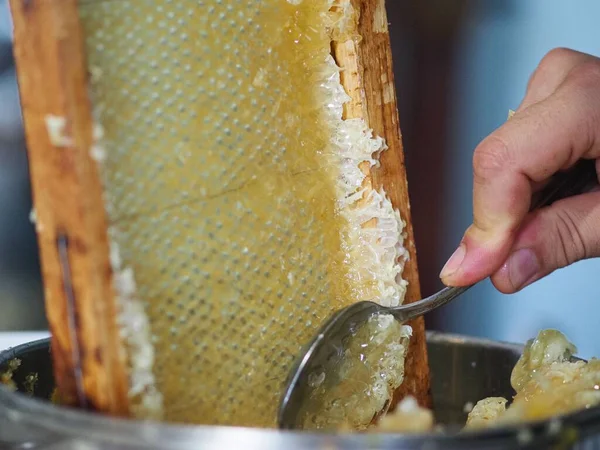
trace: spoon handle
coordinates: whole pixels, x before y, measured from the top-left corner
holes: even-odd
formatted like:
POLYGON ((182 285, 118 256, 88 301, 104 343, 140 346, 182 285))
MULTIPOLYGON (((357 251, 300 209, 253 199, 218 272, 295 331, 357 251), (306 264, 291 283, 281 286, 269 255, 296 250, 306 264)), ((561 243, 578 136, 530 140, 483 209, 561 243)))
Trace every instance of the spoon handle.
MULTIPOLYGON (((549 206, 559 200, 587 192, 598 186, 598 179, 595 160, 581 160, 568 170, 556 174, 549 181, 546 186, 532 196, 530 211, 549 206)), ((447 287, 427 298, 389 310, 399 321, 406 321, 424 314, 448 303, 475 285, 475 284, 462 287, 447 287)))
POLYGON ((412 303, 402 305, 394 308, 390 308, 387 312, 391 313, 398 321, 405 322, 425 314, 450 302, 475 285, 469 285, 471 286, 459 287, 446 287, 431 296, 412 303))

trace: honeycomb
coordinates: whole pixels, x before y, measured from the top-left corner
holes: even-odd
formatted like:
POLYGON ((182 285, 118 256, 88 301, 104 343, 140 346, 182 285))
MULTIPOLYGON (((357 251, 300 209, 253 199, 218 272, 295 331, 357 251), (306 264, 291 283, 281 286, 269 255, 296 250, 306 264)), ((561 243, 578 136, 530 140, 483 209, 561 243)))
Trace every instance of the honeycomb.
MULTIPOLYGON (((573 359, 576 348, 561 332, 551 329, 539 331, 536 338, 529 340, 511 375, 511 384, 515 392, 512 402, 507 407, 508 399, 501 397, 489 397, 478 401, 468 414, 465 431, 494 427, 519 424, 526 422, 553 418, 549 425, 559 432, 563 424, 555 417, 600 405, 600 360, 593 358, 587 361, 573 359)), ((420 407, 409 397, 398 405, 397 409, 380 419, 379 423, 368 430, 372 432, 389 432, 416 433, 436 430, 431 411, 420 407)), ((526 433, 519 437, 526 443, 529 438, 526 433)))
POLYGON ((495 411, 491 414, 485 400, 481 401, 479 407, 471 412, 467 425, 471 428, 521 422, 525 420, 539 420, 588 408, 600 404, 600 360, 593 358, 587 362, 581 360, 573 361, 570 357, 576 352, 576 348, 559 330, 541 330, 536 338, 529 341, 511 376, 511 384, 516 393, 511 405, 505 408, 506 400, 499 398, 494 407, 495 411), (491 416, 493 420, 480 420, 485 415, 491 416))
POLYGON ((339 12, 333 15, 331 0, 81 0, 79 8, 85 34, 91 94, 97 126, 92 156, 101 168, 107 212, 121 335, 128 351, 130 395, 135 415, 176 422, 274 427, 277 407, 287 374, 296 355, 332 311, 361 299, 397 305, 403 300, 405 286, 400 274, 407 253, 402 246, 402 222, 383 192, 366 190, 360 164, 374 165, 385 144, 371 134, 362 120, 342 121, 342 104, 348 99, 339 82, 339 71, 330 54, 332 34, 339 35, 339 12), (362 226, 375 219, 375 227, 362 226))
POLYGON ((393 316, 375 314, 342 342, 343 350, 337 353, 320 368, 309 375, 309 391, 300 414, 304 429, 338 430, 342 429, 355 430, 365 430, 378 415, 386 412, 394 392, 402 384, 407 345, 411 332, 410 327, 400 324, 393 316))
POLYGON ((407 433, 423 433, 432 430, 434 426, 434 421, 433 412, 426 408, 419 406, 415 398, 408 395, 398 404, 394 411, 384 416, 378 421, 377 425, 369 430, 370 432, 407 433))

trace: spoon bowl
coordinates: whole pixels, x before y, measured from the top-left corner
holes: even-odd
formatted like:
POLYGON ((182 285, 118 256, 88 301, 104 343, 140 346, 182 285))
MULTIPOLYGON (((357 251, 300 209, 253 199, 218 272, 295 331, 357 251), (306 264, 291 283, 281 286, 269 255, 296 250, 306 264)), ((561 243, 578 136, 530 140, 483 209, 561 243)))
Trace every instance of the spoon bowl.
POLYGON ((378 314, 391 315, 399 322, 404 323, 448 303, 471 287, 448 287, 429 297, 412 303, 395 307, 385 307, 374 302, 364 301, 353 304, 336 312, 327 320, 304 350, 293 368, 281 401, 279 410, 278 421, 280 428, 287 429, 299 428, 302 421, 303 407, 305 399, 309 397, 312 390, 311 376, 328 367, 332 362, 341 359, 347 346, 347 338, 353 336, 369 319, 378 314))

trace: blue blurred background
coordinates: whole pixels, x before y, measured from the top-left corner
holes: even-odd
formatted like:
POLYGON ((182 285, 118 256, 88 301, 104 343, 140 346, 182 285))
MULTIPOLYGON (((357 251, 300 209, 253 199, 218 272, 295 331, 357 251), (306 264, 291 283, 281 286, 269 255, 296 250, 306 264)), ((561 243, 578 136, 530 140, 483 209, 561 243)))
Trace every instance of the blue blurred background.
MULTIPOLYGON (((439 288, 438 272, 471 221, 471 157, 477 143, 506 119, 508 109, 516 107, 522 98, 528 78, 545 53, 555 47, 569 47, 600 56, 600 2, 596 0, 563 1, 556 0, 388 0, 402 128, 406 151, 423 293, 428 294, 439 288)), ((600 286, 596 285, 600 260, 590 260, 563 270, 513 296, 498 294, 489 282, 467 293, 464 297, 428 319, 428 327, 510 341, 525 341, 542 328, 553 327, 561 329, 579 346, 581 356, 600 355, 600 331, 597 325, 600 314, 600 286)), ((25 151, 11 48, 10 19, 6 0, 0 0, 0 330, 44 329, 45 325, 34 231, 28 219, 31 206, 25 151)))
MULTIPOLYGON (((600 56, 600 2, 593 0, 566 2, 558 0, 484 0, 476 1, 444 0, 389 1, 401 124, 406 149, 409 181, 423 293, 430 294, 441 286, 437 276, 447 257, 451 254, 472 218, 471 191, 472 152, 478 142, 506 120, 508 110, 517 107, 524 94, 528 78, 546 52, 556 47, 567 47, 600 56)), ((600 313, 600 260, 589 260, 559 271, 517 294, 510 296, 499 294, 489 282, 474 289, 427 321, 428 327, 501 340, 522 342, 536 334, 540 328, 557 327, 576 343, 582 356, 600 355, 600 331, 597 324, 600 313)))
POLYGON ((22 128, 14 64, 11 49, 11 29, 7 0, 0 0, 0 330, 15 330, 44 328, 45 324, 42 302, 42 292, 34 229, 29 220, 31 204, 24 139, 22 128))

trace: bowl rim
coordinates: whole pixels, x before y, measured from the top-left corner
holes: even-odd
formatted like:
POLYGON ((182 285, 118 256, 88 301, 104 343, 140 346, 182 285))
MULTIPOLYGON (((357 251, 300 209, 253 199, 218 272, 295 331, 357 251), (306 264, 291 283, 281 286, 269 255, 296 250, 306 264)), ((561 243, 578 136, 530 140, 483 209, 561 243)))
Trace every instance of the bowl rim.
MULTIPOLYGON (((83 436, 103 443, 133 445, 168 445, 172 448, 196 449, 200 443, 213 448, 258 448, 262 449, 286 447, 292 448, 320 448, 325 444, 335 448, 399 448, 398 444, 411 448, 411 443, 434 442, 442 448, 452 448, 457 445, 503 439, 520 443, 524 441, 554 438, 567 431, 580 437, 600 433, 600 406, 595 407, 548 419, 507 426, 457 432, 410 434, 391 433, 353 434, 322 433, 247 427, 173 424, 133 419, 123 419, 110 417, 69 407, 59 406, 12 391, 0 385, 0 419, 4 416, 10 420, 51 433, 72 438, 83 436)), ((457 344, 487 346, 521 352, 523 345, 457 334, 434 331, 427 331, 427 342, 453 342, 457 344)), ((19 345, 0 352, 0 362, 8 360, 25 351, 48 348, 51 337, 19 345)))

